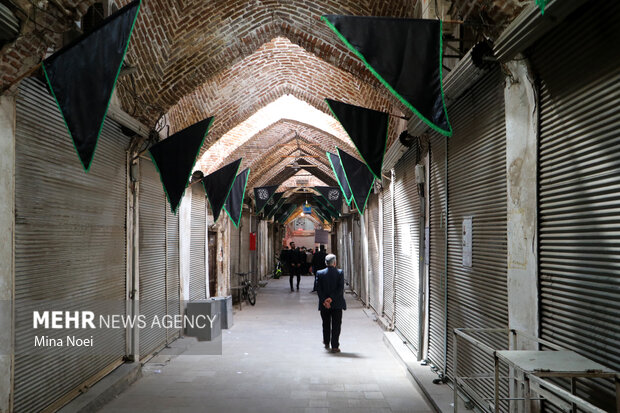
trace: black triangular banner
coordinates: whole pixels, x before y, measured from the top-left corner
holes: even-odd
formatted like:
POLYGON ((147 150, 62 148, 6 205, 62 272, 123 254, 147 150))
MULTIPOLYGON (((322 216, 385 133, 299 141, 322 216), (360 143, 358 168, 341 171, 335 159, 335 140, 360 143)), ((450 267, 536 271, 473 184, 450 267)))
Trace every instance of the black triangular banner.
POLYGON ((338 183, 345 198, 347 205, 350 205, 353 198, 353 195, 346 179, 346 176, 343 169, 341 161, 338 155, 330 152, 326 152, 329 161, 338 183))
POLYGON ((286 221, 295 210, 298 206, 295 204, 284 204, 284 206, 281 210, 280 214, 279 215, 276 219, 279 223, 284 224, 286 221))
POLYGON ((388 136, 389 115, 386 113, 344 103, 335 101, 330 99, 325 99, 335 117, 341 124, 347 133, 357 149, 361 157, 366 163, 368 167, 377 179, 381 179, 381 174, 384 156, 386 148, 388 136))
POLYGON ((78 155, 85 171, 89 170, 113 92, 127 49, 140 6, 140 0, 135 0, 106 19, 100 27, 82 36, 43 61, 42 68, 53 96, 59 108, 78 155))
POLYGON ((160 175, 161 180, 173 213, 175 213, 183 195, 199 153, 200 149, 207 134, 213 119, 212 117, 199 122, 176 133, 164 140, 157 143, 149 149, 152 159, 160 175))
POLYGON ((281 197, 279 200, 273 207, 269 213, 266 218, 269 219, 276 216, 282 207, 286 202, 288 198, 281 197))
POLYGON ((280 185, 271 185, 273 186, 259 187, 254 188, 255 199, 256 205, 256 214, 260 214, 269 201, 273 198, 272 197, 279 186, 280 185))
POLYGON ((268 201, 263 210, 264 215, 265 219, 269 219, 272 214, 272 212, 275 212, 275 209, 284 194, 284 192, 280 192, 273 194, 273 195, 268 201))
POLYGON ((338 36, 353 53, 357 55, 371 72, 406 106, 424 121, 429 127, 446 136, 452 136, 452 129, 449 123, 444 101, 442 82, 442 24, 440 20, 426 19, 408 19, 381 17, 368 17, 333 15, 326 15, 321 18, 338 36))
POLYGON ((363 214, 371 191, 373 187, 374 177, 363 162, 359 161, 351 155, 337 148, 347 180, 353 194, 353 198, 357 209, 360 214, 363 214))
POLYGON ((250 172, 250 168, 246 168, 237 176, 224 206, 224 209, 236 228, 238 228, 241 218, 246 186, 247 184, 250 172))
POLYGON ((326 200, 331 204, 336 211, 340 212, 342 207, 342 202, 343 200, 342 193, 339 187, 332 187, 319 186, 313 188, 318 191, 322 196, 326 200))
POLYGON ((329 216, 334 218, 338 218, 340 215, 339 211, 334 210, 329 203, 329 202, 320 197, 315 196, 314 199, 318 208, 329 216))
POLYGON ((214 218, 214 222, 217 222, 218 218, 235 181, 242 159, 241 157, 238 160, 234 161, 229 164, 206 176, 202 181, 212 212, 214 218))

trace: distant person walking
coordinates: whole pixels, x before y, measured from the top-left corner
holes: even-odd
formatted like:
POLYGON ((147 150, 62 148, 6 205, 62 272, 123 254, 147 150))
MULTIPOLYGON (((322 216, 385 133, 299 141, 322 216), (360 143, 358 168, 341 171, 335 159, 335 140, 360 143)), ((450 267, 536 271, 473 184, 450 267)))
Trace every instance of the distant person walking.
POLYGON ((317 288, 318 286, 319 310, 322 318, 323 336, 323 342, 326 349, 329 349, 331 343, 331 352, 336 353, 340 353, 339 342, 339 338, 341 330, 342 318, 343 310, 346 310, 346 303, 344 297, 344 275, 341 269, 336 268, 336 256, 333 254, 328 254, 325 259, 326 268, 317 272, 318 277, 317 288))
POLYGON ((326 268, 325 261, 327 254, 324 245, 320 245, 320 248, 315 253, 313 257, 312 264, 312 268, 315 279, 314 280, 313 288, 312 292, 317 291, 317 283, 318 279, 317 272, 325 268, 326 268))
POLYGON ((294 290, 293 285, 293 279, 296 275, 297 279, 297 290, 299 290, 301 275, 302 265, 305 261, 305 254, 300 251, 300 249, 295 247, 295 242, 290 242, 291 249, 289 259, 290 264, 291 268, 290 277, 290 284, 291 292, 295 291, 294 290))

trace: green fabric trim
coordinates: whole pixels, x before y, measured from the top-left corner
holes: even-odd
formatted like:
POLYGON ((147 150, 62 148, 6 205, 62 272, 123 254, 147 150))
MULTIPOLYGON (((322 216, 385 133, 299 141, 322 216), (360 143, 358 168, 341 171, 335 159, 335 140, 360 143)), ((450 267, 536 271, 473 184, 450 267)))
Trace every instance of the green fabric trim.
POLYGON ((314 199, 329 212, 332 217, 337 218, 340 216, 340 213, 333 208, 330 204, 328 200, 324 201, 323 202, 324 197, 322 195, 319 197, 315 196, 314 199))
POLYGON ((267 219, 272 219, 270 218, 274 217, 277 212, 281 207, 284 203, 282 200, 284 198, 281 198, 276 204, 272 210, 267 216, 267 219))
POLYGON ((442 36, 442 24, 440 20, 440 42, 439 65, 439 72, 442 101, 446 117, 446 120, 450 129, 447 131, 441 128, 425 117, 392 87, 382 76, 378 74, 372 66, 368 63, 363 55, 353 46, 349 42, 325 16, 321 16, 321 20, 325 22, 330 29, 334 32, 347 47, 352 52, 358 57, 372 74, 395 96, 408 108, 420 118, 425 123, 432 129, 441 134, 448 137, 452 136, 453 131, 448 118, 445 102, 442 74, 443 41, 442 36))
POLYGON ((127 53, 133 31, 140 9, 142 0, 139 0, 135 16, 134 17, 121 62, 118 69, 108 101, 106 109, 104 112, 97 135, 95 145, 89 165, 84 164, 80 156, 71 132, 65 118, 49 78, 44 61, 42 62, 42 66, 44 74, 50 90, 60 112, 64 123, 72 140, 73 146, 85 172, 88 173, 92 164, 98 145, 99 138, 111 103, 111 98, 114 92, 118 78, 122 68, 122 64, 127 53))
POLYGON ((186 184, 176 209, 173 210, 169 196, 165 186, 162 179, 161 173, 158 166, 149 149, 149 155, 159 175, 161 183, 165 193, 173 215, 176 215, 177 210, 181 204, 185 191, 189 185, 189 179, 193 171, 193 169, 196 163, 202 146, 211 126, 213 122, 214 118, 212 118, 207 127, 204 135, 202 139, 189 173, 186 179, 186 184))
MULTIPOLYGON (((367 195, 362 209, 360 211, 360 209, 356 201, 354 196, 353 199, 356 207, 361 216, 364 213, 369 197, 374 185, 374 178, 373 176, 373 181, 370 187, 367 195)), ((343 167, 344 174, 348 184, 350 188, 351 187, 346 171, 343 167)), ((337 150, 339 151, 339 149, 337 146, 337 150)))
POLYGON ((241 204, 241 208, 238 221, 235 223, 234 219, 232 217, 226 207, 226 205, 223 206, 223 208, 233 223, 236 229, 237 228, 238 229, 240 221, 242 217, 243 206, 243 202, 245 197, 245 191, 249 180, 250 168, 248 168, 248 171, 246 175, 246 180, 242 194, 241 204))
MULTIPOLYGON (((207 197, 208 202, 212 212, 214 215, 214 209, 205 187, 204 186, 204 181, 202 181, 203 187, 204 190, 207 197)), ((234 179, 231 185, 230 185, 226 196, 224 200, 224 205, 221 207, 224 208, 225 204, 226 201, 234 184, 235 180, 234 179)), ((235 177, 236 177, 239 171, 242 162, 239 162, 239 164, 235 173, 235 177)), ((218 219, 219 221, 219 217, 222 214, 218 215, 218 219)), ((214 223, 218 222, 214 219, 214 223)), ((243 159, 242 157, 241 160, 243 159)))
POLYGON ((330 156, 328 152, 325 153, 327 157, 337 182, 340 188, 344 198, 348 206, 350 206, 353 196, 352 191, 350 191, 351 195, 350 199, 347 199, 345 192, 336 172, 336 171, 330 156))
POLYGON ((547 6, 548 0, 536 0, 535 3, 539 8, 541 11, 541 15, 544 15, 546 4, 547 6))
MULTIPOLYGON (((380 180, 382 179, 373 172, 368 165, 368 163, 351 137, 348 132, 335 113, 331 107, 326 98, 325 101, 332 114, 341 125, 351 140, 358 154, 362 159, 371 173, 372 173, 375 178, 380 180)), ((387 141, 389 137, 389 114, 388 117, 388 124, 386 128, 386 139, 383 152, 384 157, 387 146, 387 141)), ((383 164, 383 159, 382 157, 381 166, 381 171, 383 164)))

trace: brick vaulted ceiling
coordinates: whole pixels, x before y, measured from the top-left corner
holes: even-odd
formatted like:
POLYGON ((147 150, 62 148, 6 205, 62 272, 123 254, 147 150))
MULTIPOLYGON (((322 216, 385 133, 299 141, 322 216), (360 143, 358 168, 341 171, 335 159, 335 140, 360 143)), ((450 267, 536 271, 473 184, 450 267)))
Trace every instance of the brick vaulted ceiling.
MULTIPOLYGON (((248 191, 255 185, 281 183, 295 175, 296 169, 286 167, 300 144, 304 153, 316 156, 305 160, 316 165, 306 169, 324 183, 334 184, 324 152, 339 146, 357 156, 344 131, 330 113, 323 98, 330 98, 402 116, 411 115, 372 75, 319 18, 325 14, 342 14, 405 17, 419 17, 418 0, 143 0, 125 63, 137 69, 119 78, 117 92, 124 110, 150 127, 168 125, 170 134, 209 116, 214 116, 215 120, 201 151, 200 168, 207 173, 239 157, 252 169, 248 191), (286 110, 266 112, 284 101, 299 109, 297 116, 286 110), (293 104, 291 98, 307 106, 293 104)), ((2 0, 12 4, 23 24, 20 38, 0 49, 1 87, 5 87, 32 68, 47 52, 60 48, 61 33, 78 20, 95 0, 61 0, 33 2, 29 0, 2 0)), ((525 0, 454 0, 453 7, 457 14, 480 15, 480 7, 489 14, 515 12, 525 0)), ((395 117, 390 117, 390 142, 404 129, 404 122, 395 117)), ((111 0, 119 8, 131 0, 111 0)))
MULTIPOLYGON (((343 14, 414 17, 416 3, 409 0, 397 0, 380 2, 341 0, 337 1, 271 0, 206 2, 201 0, 144 0, 128 55, 129 64, 138 68, 136 73, 119 81, 119 93, 124 109, 151 126, 163 115, 171 134, 209 116, 214 116, 215 120, 201 151, 200 167, 206 174, 239 157, 244 157, 243 167, 252 167, 248 191, 254 186, 286 180, 296 172, 285 166, 295 158, 284 158, 293 154, 292 148, 300 144, 305 153, 315 153, 310 161, 318 165, 306 170, 324 182, 335 184, 324 153, 338 146, 356 154, 346 134, 332 116, 324 101, 326 97, 403 116, 408 112, 370 73, 319 19, 322 14, 343 14), (298 116, 270 113, 271 120, 266 123, 264 113, 256 123, 252 117, 284 96, 291 96, 309 106, 298 116), (319 111, 330 117, 332 125, 322 126, 303 114, 319 111), (283 140, 289 139, 288 144, 275 148, 283 140), (290 134, 300 137, 292 143, 290 134)), ((390 135, 393 140, 400 131, 392 126, 390 135)))

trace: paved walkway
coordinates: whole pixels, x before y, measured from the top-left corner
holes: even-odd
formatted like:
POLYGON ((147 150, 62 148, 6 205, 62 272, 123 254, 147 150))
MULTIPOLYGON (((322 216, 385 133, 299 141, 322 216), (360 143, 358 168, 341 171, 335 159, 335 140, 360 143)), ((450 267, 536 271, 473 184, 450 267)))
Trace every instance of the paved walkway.
POLYGON ((145 376, 103 409, 105 413, 142 412, 352 412, 427 412, 431 410, 407 378, 403 367, 397 362, 384 343, 381 329, 367 316, 359 302, 347 294, 348 311, 344 312, 340 354, 330 354, 323 348, 316 294, 310 292, 313 280, 309 277, 302 277, 301 291, 290 293, 288 278, 270 281, 268 286, 260 290, 255 308, 244 305, 242 311, 236 311, 233 329, 223 330, 223 355, 213 356, 179 355, 164 365, 158 357, 144 367, 145 376))

